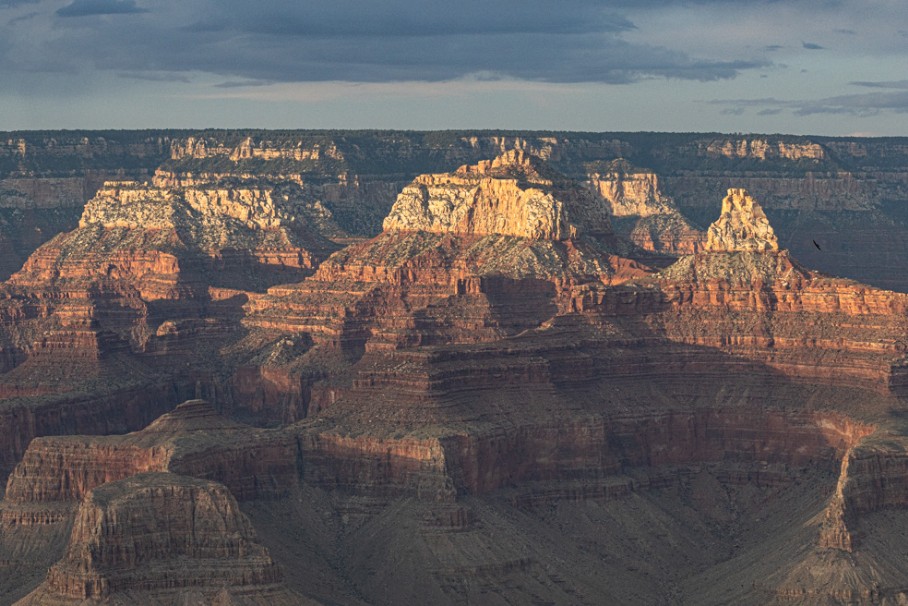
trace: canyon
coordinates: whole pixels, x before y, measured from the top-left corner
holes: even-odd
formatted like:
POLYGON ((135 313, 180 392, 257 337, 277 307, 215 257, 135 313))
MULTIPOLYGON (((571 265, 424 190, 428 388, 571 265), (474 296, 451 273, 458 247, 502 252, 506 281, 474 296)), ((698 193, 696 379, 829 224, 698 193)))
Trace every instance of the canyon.
POLYGON ((907 254, 908 144, 902 140, 638 133, 432 133, 247 131, 8 133, 0 147, 0 249, 8 251, 0 300, 0 604, 343 604, 464 603, 649 604, 895 604, 908 600, 908 569, 900 541, 908 525, 908 284, 898 268, 907 254))

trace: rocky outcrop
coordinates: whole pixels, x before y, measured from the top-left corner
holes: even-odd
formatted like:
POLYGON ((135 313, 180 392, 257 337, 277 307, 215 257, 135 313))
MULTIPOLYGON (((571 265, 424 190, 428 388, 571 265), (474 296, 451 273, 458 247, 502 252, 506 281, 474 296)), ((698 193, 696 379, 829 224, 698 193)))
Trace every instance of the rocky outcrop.
POLYGON ((673 200, 662 191, 658 176, 652 171, 633 167, 626 161, 622 159, 613 162, 594 164, 588 168, 588 184, 606 203, 613 218, 613 228, 645 251, 675 255, 696 253, 703 248, 704 234, 695 228, 679 211, 673 200))
POLYGON ((303 330, 311 334, 315 343, 358 356, 365 350, 396 349, 418 345, 491 340, 533 328, 570 304, 572 288, 582 283, 609 284, 648 274, 647 267, 616 254, 606 208, 581 187, 566 185, 566 180, 517 149, 493 160, 462 167, 452 174, 420 176, 401 193, 385 223, 385 231, 375 238, 349 246, 328 258, 313 276, 300 284, 271 288, 266 296, 251 299, 245 325, 266 330, 303 330))
MULTIPOLYGON (((672 309, 669 313, 657 311, 648 316, 661 333, 671 340, 718 348, 768 364, 789 376, 811 377, 834 382, 853 380, 867 387, 898 391, 900 359, 907 345, 905 316, 908 300, 904 294, 878 289, 812 272, 793 260, 787 251, 778 250, 778 241, 758 203, 741 190, 732 189, 723 202, 723 215, 709 228, 706 252, 683 257, 652 279, 663 310, 672 309)), ((643 289, 632 296, 650 300, 653 292, 643 289)))
POLYGON ((243 604, 299 603, 281 584, 282 573, 263 546, 257 543, 254 530, 227 489, 214 482, 166 473, 148 473, 99 487, 87 494, 78 511, 66 555, 51 568, 44 583, 17 604, 63 604, 78 600, 82 603, 124 603, 168 604, 191 594, 209 603, 220 600, 243 604))
POLYGON ((183 403, 172 412, 164 415, 140 431, 120 436, 68 436, 35 438, 9 479, 4 499, 11 504, 29 505, 77 501, 94 488, 106 483, 150 471, 166 471, 215 480, 225 485, 237 499, 244 500, 280 497, 293 488, 297 478, 296 443, 292 436, 278 431, 259 430, 228 420, 216 413, 209 403, 201 400, 192 400, 183 403))
POLYGON ((542 174, 534 159, 519 150, 513 150, 494 159, 471 166, 462 166, 453 174, 420 176, 402 191, 384 224, 385 232, 408 232, 417 231, 477 236, 499 235, 541 240, 564 240, 585 233, 593 235, 607 235, 611 231, 606 208, 581 189, 567 190, 542 174))
POLYGON ((707 230, 707 240, 704 250, 708 252, 770 252, 779 250, 778 242, 774 232, 760 205, 743 189, 729 189, 728 194, 722 201, 721 215, 707 230))
POLYGON ((282 243, 286 249, 307 244, 314 246, 316 254, 332 248, 329 242, 319 239, 318 232, 305 225, 305 216, 328 213, 323 207, 308 207, 305 200, 300 200, 300 188, 292 183, 282 187, 227 184, 212 184, 179 190, 147 186, 134 182, 108 182, 86 206, 79 224, 80 228, 100 226, 108 230, 119 228, 134 230, 173 230, 185 244, 194 245, 204 253, 230 248, 253 251, 266 246, 277 249, 282 243))
POLYGON ((599 194, 608 205, 610 214, 615 217, 633 216, 644 217, 670 213, 674 208, 674 204, 663 192, 660 186, 659 177, 651 170, 635 169, 622 159, 605 165, 592 167, 589 174, 589 182, 594 191, 599 194))

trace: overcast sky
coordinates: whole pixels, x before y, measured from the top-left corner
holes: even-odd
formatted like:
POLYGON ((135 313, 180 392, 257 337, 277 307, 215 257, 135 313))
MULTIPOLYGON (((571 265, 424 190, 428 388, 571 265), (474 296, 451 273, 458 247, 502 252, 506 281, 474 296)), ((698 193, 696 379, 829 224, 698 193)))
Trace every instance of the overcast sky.
POLYGON ((582 130, 646 130, 878 135, 908 135, 908 20, 903 0, 261 0, 0 0, 0 130, 51 128, 240 127, 285 128, 388 128, 411 129, 484 128, 582 130))

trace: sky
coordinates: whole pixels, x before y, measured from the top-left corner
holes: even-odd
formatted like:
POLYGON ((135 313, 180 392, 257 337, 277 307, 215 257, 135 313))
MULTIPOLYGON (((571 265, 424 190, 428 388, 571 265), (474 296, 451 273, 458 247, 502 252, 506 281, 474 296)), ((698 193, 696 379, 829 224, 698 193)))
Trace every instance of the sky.
POLYGON ((269 128, 518 129, 594 131, 702 131, 870 136, 908 135, 908 20, 905 0, 181 0, 0 0, 0 130, 81 128, 269 128))

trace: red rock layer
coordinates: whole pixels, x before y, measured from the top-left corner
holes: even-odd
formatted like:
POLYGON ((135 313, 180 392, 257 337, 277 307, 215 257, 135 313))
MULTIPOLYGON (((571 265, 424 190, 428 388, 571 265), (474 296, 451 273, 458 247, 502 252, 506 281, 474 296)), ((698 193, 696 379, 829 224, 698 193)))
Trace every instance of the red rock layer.
MULTIPOLYGON (((842 417, 763 410, 697 410, 594 415, 577 422, 524 427, 512 432, 498 430, 491 435, 476 434, 451 437, 443 440, 449 468, 456 470, 455 487, 468 494, 483 494, 505 487, 537 482, 567 484, 579 481, 584 487, 579 496, 583 498, 608 497, 608 493, 597 493, 608 486, 615 491, 619 485, 614 480, 633 470, 658 477, 658 469, 705 463, 722 463, 726 474, 732 473, 738 463, 742 477, 726 476, 728 482, 761 483, 761 468, 782 464, 783 469, 818 465, 831 467, 847 448, 873 429, 842 417)), ((625 478, 631 491, 635 482, 625 478)), ((772 482, 771 476, 762 480, 772 482)), ((666 479, 671 482, 671 471, 666 479)))
POLYGON ((349 436, 329 431, 303 430, 299 437, 304 479, 308 484, 347 494, 383 498, 412 495, 431 500, 453 500, 455 493, 448 474, 450 470, 445 448, 437 438, 399 438, 364 435, 349 436))
POLYGON ((116 598, 118 594, 130 595, 148 604, 164 598, 174 599, 191 587, 209 600, 222 592, 255 592, 265 599, 271 594, 281 602, 291 597, 280 587, 281 572, 265 549, 257 543, 254 531, 228 490, 218 483, 165 473, 150 473, 107 484, 88 493, 79 508, 66 556, 50 569, 46 581, 20 604, 42 604, 69 599, 88 600, 93 603, 116 598))
POLYGON ((35 438, 8 480, 5 498, 9 504, 25 505, 79 500, 89 491, 106 483, 149 471, 167 471, 216 480, 226 485, 239 500, 274 498, 285 494, 297 483, 297 444, 292 435, 279 431, 257 430, 223 418, 205 401, 191 399, 140 431, 122 436, 70 436, 35 438))
POLYGON ((43 398, 36 403, 26 399, 10 399, 0 403, 0 473, 4 478, 21 459, 32 439, 38 436, 50 436, 64 434, 97 434, 120 433, 140 429, 156 417, 170 409, 177 396, 172 382, 164 383, 141 383, 123 388, 107 382, 107 391, 104 395, 96 394, 67 395, 43 398))
POLYGON ((251 299, 246 325, 277 331, 307 331, 316 342, 357 351, 492 340, 537 326, 567 306, 576 284, 586 281, 612 283, 647 274, 647 268, 584 243, 564 242, 536 242, 525 239, 494 236, 483 238, 422 234, 387 234, 347 248, 324 262, 314 276, 301 284, 271 288, 266 296, 251 299))

